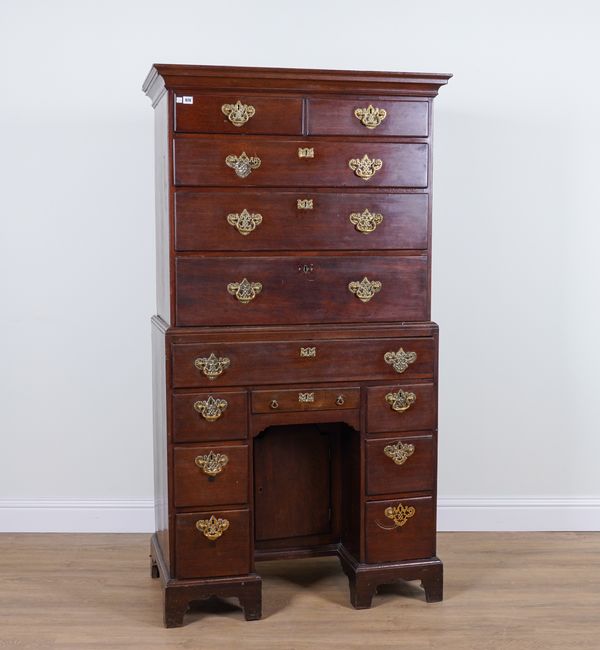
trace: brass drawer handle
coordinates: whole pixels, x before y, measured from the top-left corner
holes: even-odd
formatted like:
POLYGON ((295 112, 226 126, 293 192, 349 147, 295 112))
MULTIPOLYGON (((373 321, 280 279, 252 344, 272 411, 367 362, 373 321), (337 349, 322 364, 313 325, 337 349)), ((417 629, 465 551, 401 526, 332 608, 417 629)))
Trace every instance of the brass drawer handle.
POLYGON ((220 537, 229 528, 230 522, 224 518, 217 518, 213 515, 208 519, 203 519, 196 521, 196 528, 207 538, 211 541, 214 541, 220 537))
POLYGON ((195 458, 195 463, 204 473, 210 477, 214 477, 223 471, 223 469, 227 464, 229 459, 228 459, 227 455, 220 453, 216 453, 211 450, 208 454, 200 455, 195 458))
POLYGON ((387 111, 385 109, 374 107, 371 103, 367 108, 356 108, 354 111, 354 115, 363 125, 369 129, 374 129, 381 124, 387 115, 387 111))
POLYGON ((227 291, 243 304, 246 304, 253 300, 262 290, 262 284, 259 282, 251 282, 244 278, 241 282, 229 283, 227 286, 227 291))
POLYGON ((402 413, 408 410, 416 401, 416 395, 411 392, 406 392, 400 389, 395 393, 391 392, 385 395, 385 400, 390 406, 392 410, 402 413))
POLYGON ((413 363, 417 358, 417 354, 414 352, 405 352, 402 347, 397 352, 389 351, 384 354, 384 362, 392 366, 395 371, 400 374, 406 371, 409 365, 413 363))
POLYGON ((230 365, 230 359, 226 357, 221 357, 219 358, 212 352, 208 358, 199 358, 195 359, 194 364, 197 369, 203 372, 203 373, 209 380, 213 380, 224 372, 230 365))
POLYGON ((403 443, 402 441, 399 441, 394 444, 386 445, 383 450, 385 455, 393 460, 394 464, 400 465, 404 464, 409 457, 412 456, 415 450, 415 446, 412 444, 403 443))
POLYGON ((315 347, 300 347, 300 357, 307 358, 316 358, 317 354, 317 348, 315 347))
POLYGON ((273 399, 270 403, 270 408, 273 409, 277 409, 279 406, 279 404, 277 400, 273 399))
POLYGON ((200 400, 195 402, 193 406, 196 411, 206 420, 209 422, 213 422, 219 419, 228 406, 228 402, 224 399, 219 398, 215 399, 211 394, 206 400, 200 400))
POLYGON ((407 506, 400 503, 396 507, 389 506, 384 510, 384 514, 387 518, 391 519, 394 524, 394 527, 402 527, 407 523, 408 519, 413 517, 417 510, 412 506, 407 506))
POLYGON ((350 160, 348 164, 350 169, 360 178, 366 181, 373 177, 377 171, 381 169, 383 165, 383 160, 375 158, 370 159, 366 153, 361 159, 357 158, 350 160))
POLYGON ((256 227, 262 223, 263 218, 261 214, 257 213, 249 213, 247 209, 243 209, 241 213, 231 213, 227 215, 227 220, 228 224, 236 228, 239 233, 245 236, 256 229, 256 227))
POLYGON ((349 221, 354 225, 356 230, 364 234, 368 234, 374 232, 378 225, 380 225, 383 221, 383 215, 378 213, 371 213, 367 208, 361 213, 351 213, 349 216, 349 221))
POLYGON ((298 150, 298 157, 301 158, 314 158, 315 156, 314 148, 312 147, 299 147, 298 150))
POLYGON ((345 399, 344 395, 338 395, 336 399, 336 405, 341 406, 345 404, 345 399))
POLYGON ((302 392, 298 394, 298 402, 301 403, 312 403, 315 401, 315 397, 314 392, 306 392, 302 393, 302 392))
POLYGON ((349 291, 354 294, 364 303, 369 302, 374 296, 377 293, 381 290, 383 284, 379 281, 370 281, 366 276, 360 281, 353 281, 348 284, 349 291))
POLYGON ((223 104, 221 108, 224 115, 226 115, 230 122, 236 127, 240 127, 256 114, 255 107, 249 104, 243 104, 239 99, 233 104, 223 104))
POLYGON ((261 166, 261 161, 259 157, 248 157, 245 151, 240 156, 228 155, 225 160, 226 165, 234 170, 237 176, 241 178, 245 178, 251 174, 253 170, 257 169, 261 166))
POLYGON ((297 209, 300 210, 312 210, 313 208, 313 199, 297 199, 297 209))

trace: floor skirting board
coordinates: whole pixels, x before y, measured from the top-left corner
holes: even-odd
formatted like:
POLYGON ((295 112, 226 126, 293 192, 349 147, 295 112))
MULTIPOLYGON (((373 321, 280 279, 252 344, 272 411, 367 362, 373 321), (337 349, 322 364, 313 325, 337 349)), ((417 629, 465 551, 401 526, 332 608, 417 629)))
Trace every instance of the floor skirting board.
MULTIPOLYGON (((438 505, 438 531, 600 531, 600 497, 440 497, 438 505)), ((0 532, 130 532, 152 532, 154 528, 153 499, 37 499, 0 499, 0 532)))

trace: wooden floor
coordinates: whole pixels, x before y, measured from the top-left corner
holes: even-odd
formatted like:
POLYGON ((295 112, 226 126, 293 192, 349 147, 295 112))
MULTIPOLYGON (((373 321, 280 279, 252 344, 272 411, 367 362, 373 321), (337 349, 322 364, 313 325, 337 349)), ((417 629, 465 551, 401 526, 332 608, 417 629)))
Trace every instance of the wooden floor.
POLYGON ((445 602, 427 605, 417 582, 381 588, 370 610, 356 611, 349 606, 347 583, 335 558, 260 563, 257 570, 263 577, 263 620, 246 623, 237 604, 221 601, 206 601, 186 617, 185 627, 166 630, 162 626, 160 583, 149 578, 148 535, 56 535, 0 534, 0 648, 111 648, 126 649, 180 648, 220 650, 384 649, 389 648, 461 650, 600 649, 600 533, 448 533, 439 535, 439 554, 446 564, 445 602))

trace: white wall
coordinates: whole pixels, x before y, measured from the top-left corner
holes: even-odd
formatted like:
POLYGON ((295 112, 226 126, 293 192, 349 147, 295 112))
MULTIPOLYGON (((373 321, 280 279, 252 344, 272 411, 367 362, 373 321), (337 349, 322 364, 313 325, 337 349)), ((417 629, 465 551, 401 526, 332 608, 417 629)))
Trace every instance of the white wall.
POLYGON ((456 77, 442 90, 436 104, 433 313, 441 327, 440 468, 441 526, 447 528, 600 528, 600 421, 597 370, 600 366, 599 254, 600 94, 597 81, 599 9, 596 2, 411 2, 386 0, 209 2, 184 1, 12 1, 0 5, 1 104, 0 138, 2 323, 0 525, 7 529, 143 529, 151 526, 152 470, 149 317, 154 311, 153 148, 152 109, 139 88, 152 62, 453 72, 456 77))

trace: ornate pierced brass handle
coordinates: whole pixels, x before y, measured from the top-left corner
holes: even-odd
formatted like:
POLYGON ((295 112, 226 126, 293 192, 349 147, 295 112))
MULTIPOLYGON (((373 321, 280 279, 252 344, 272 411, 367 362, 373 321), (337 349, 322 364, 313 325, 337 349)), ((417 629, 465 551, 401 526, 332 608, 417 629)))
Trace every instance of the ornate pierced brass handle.
POLYGON ((415 446, 412 444, 403 443, 402 441, 399 441, 394 444, 386 445, 383 450, 385 455, 393 460, 395 464, 400 465, 404 464, 409 457, 415 452, 415 446))
POLYGON ((412 506, 408 506, 398 503, 399 505, 387 507, 384 511, 384 515, 394 523, 394 528, 403 526, 407 523, 408 519, 413 517, 417 510, 412 506))
POLYGON ((212 352, 208 358, 199 358, 195 359, 194 364, 197 369, 203 372, 203 373, 209 380, 213 380, 224 372, 230 365, 230 359, 226 357, 221 357, 219 358, 212 352))
POLYGON ((366 276, 360 281, 353 281, 348 284, 349 291, 354 294, 364 303, 369 302, 374 296, 377 293, 381 290, 383 284, 379 281, 370 281, 366 276))
POLYGON ((195 458, 195 463, 204 473, 210 477, 213 477, 221 473, 228 462, 228 456, 224 454, 215 452, 211 450, 208 454, 200 455, 195 458))
POLYGON ((402 413, 408 410, 416 401, 416 396, 414 393, 398 389, 397 393, 391 392, 385 395, 385 400, 390 406, 392 410, 402 413))
POLYGON ((361 159, 357 158, 350 160, 348 164, 350 169, 360 178, 366 181, 373 177, 377 171, 381 169, 383 165, 383 160, 375 158, 371 159, 366 153, 361 159))
POLYGON ((224 115, 226 115, 230 122, 236 127, 240 127, 255 115, 255 107, 249 104, 244 104, 239 99, 233 104, 223 104, 221 108, 224 115))
POLYGON ((249 157, 246 152, 242 152, 239 156, 233 155, 228 155, 225 160, 226 165, 234 170, 237 176, 241 178, 245 178, 251 174, 253 170, 258 169, 261 164, 261 159, 256 156, 249 157))
POLYGON ((236 228, 236 229, 240 234, 245 236, 255 230, 257 226, 261 224, 263 219, 262 215, 258 213, 249 213, 247 209, 243 209, 241 213, 231 213, 227 215, 227 220, 228 224, 236 228))
POLYGON ((253 300, 262 290, 262 284, 259 282, 251 282, 244 278, 241 282, 229 283, 227 286, 227 291, 243 304, 246 304, 253 300))
POLYGON ((204 419, 210 422, 218 420, 226 409, 229 403, 225 399, 217 398, 216 399, 211 395, 205 400, 199 400, 195 402, 193 406, 196 411, 201 414, 204 419))
POLYGON ((405 352, 402 347, 397 352, 389 351, 384 354, 384 360, 387 364, 392 366, 395 371, 400 374, 406 371, 409 365, 413 363, 417 358, 417 354, 414 352, 405 352))
POLYGON ((372 233, 383 221, 383 215, 378 213, 371 213, 367 208, 361 213, 351 213, 349 216, 349 221, 354 225, 356 230, 364 234, 372 233))
POLYGON ((196 528, 207 538, 211 541, 214 541, 220 537, 229 528, 230 522, 224 518, 217 518, 213 515, 208 519, 203 519, 196 521, 196 528))
POLYGON ((385 109, 374 107, 371 103, 367 108, 355 108, 354 113, 355 117, 365 126, 369 129, 374 129, 381 124, 387 115, 387 111, 385 109))

